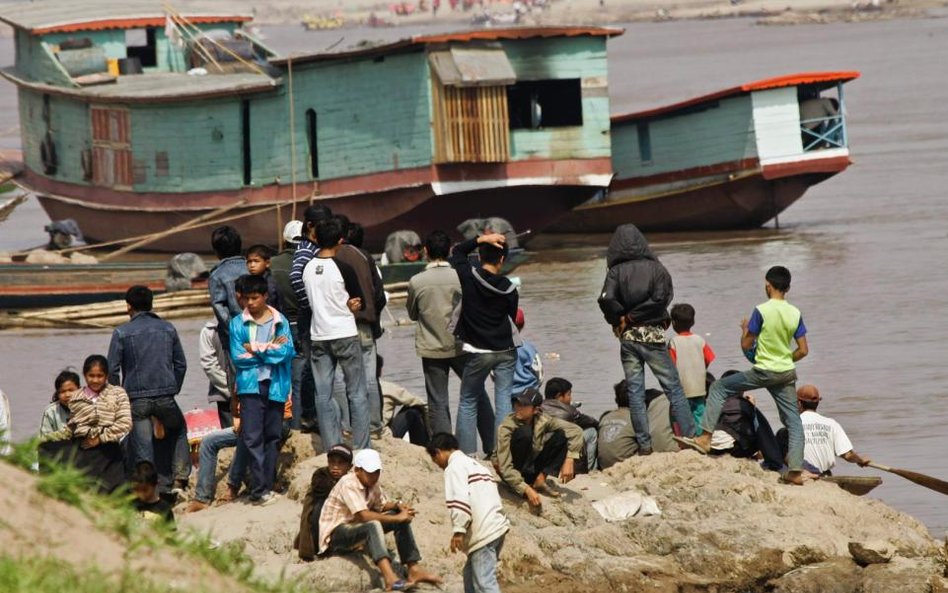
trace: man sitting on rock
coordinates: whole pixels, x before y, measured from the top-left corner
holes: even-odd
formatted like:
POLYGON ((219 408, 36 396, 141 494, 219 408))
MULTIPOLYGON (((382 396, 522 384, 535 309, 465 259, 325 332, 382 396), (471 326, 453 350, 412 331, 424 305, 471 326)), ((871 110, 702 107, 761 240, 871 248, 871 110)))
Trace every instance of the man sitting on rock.
MULTIPOLYGON (((818 414, 816 410, 821 400, 821 396, 816 386, 807 384, 797 388, 797 401, 805 436, 804 457, 804 469, 818 476, 830 476, 837 456, 863 467, 869 464, 872 460, 856 453, 847 435, 839 423, 834 419, 818 414)), ((780 429, 777 438, 785 452, 787 445, 787 436, 786 429, 780 429)))
POLYGON ((354 471, 342 477, 330 493, 323 506, 319 521, 319 555, 345 554, 364 547, 378 567, 388 591, 407 590, 417 583, 441 584, 441 578, 424 570, 419 563, 421 559, 410 524, 415 515, 415 509, 399 501, 387 502, 378 484, 382 467, 380 455, 372 449, 362 449, 355 454, 353 461, 354 471), (401 579, 394 569, 389 552, 385 544, 384 532, 394 531, 400 561, 407 569, 407 580, 401 579))
POLYGON ((513 412, 504 419, 498 430, 493 463, 503 481, 519 495, 524 496, 534 509, 539 509, 541 505, 540 492, 552 496, 557 496, 546 484, 547 475, 558 474, 563 484, 573 479, 575 472, 575 461, 581 457, 584 443, 582 430, 572 423, 543 414, 540 409, 542 397, 536 389, 529 388, 512 398, 513 412))
MULTIPOLYGON (((617 409, 606 413, 599 419, 599 430, 597 442, 598 454, 598 465, 600 469, 605 469, 638 453, 639 449, 630 415, 627 383, 624 379, 614 385, 615 399, 617 409)), ((645 398, 649 422, 649 430, 653 452, 676 452, 680 450, 679 445, 673 440, 674 434, 670 416, 670 402, 659 389, 645 389, 645 398)))
POLYGON ((597 468, 597 435, 598 421, 594 418, 580 412, 577 406, 572 405, 572 384, 566 379, 559 377, 554 377, 547 382, 544 391, 545 398, 541 406, 541 411, 546 415, 573 423, 583 430, 584 442, 584 455, 578 464, 577 473, 587 473, 597 468))

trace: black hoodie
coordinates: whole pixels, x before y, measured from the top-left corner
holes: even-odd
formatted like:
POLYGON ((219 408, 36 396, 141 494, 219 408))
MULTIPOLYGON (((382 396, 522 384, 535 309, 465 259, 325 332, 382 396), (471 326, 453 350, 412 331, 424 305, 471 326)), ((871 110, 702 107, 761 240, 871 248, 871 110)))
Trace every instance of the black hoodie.
POLYGON ((494 351, 506 351, 519 347, 522 343, 513 321, 516 316, 519 298, 517 290, 507 277, 493 274, 479 267, 474 269, 468 256, 477 248, 476 238, 462 242, 455 246, 449 261, 458 274, 462 292, 461 309, 453 334, 462 341, 476 348, 494 351))
POLYGON ((673 297, 672 279, 665 267, 655 257, 642 233, 632 224, 626 224, 617 228, 611 240, 607 253, 608 271, 598 303, 607 322, 614 326, 618 324, 622 316, 626 316, 629 323, 636 326, 653 325, 665 325, 670 319, 667 308, 673 297))

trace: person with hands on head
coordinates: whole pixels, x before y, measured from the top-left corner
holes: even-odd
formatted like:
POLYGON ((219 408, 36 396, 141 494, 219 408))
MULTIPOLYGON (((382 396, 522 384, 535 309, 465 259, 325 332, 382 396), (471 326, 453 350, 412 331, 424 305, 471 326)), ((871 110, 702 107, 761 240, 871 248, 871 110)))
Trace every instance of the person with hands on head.
POLYGON ((379 485, 382 465, 378 452, 371 449, 361 449, 354 455, 352 472, 342 477, 333 488, 323 506, 319 520, 319 555, 345 554, 363 547, 380 570, 386 591, 400 591, 409 589, 418 583, 441 584, 441 578, 424 570, 420 564, 421 559, 410 524, 417 513, 412 507, 399 501, 387 501, 379 485), (394 532, 399 559, 407 569, 407 579, 403 579, 395 571, 383 536, 387 532, 394 532))
POLYGON ((504 419, 498 431, 493 463, 502 480, 517 494, 525 497, 531 506, 538 511, 541 505, 540 493, 553 497, 559 496, 546 483, 548 475, 559 475, 559 480, 564 484, 575 478, 575 462, 581 457, 584 445, 582 430, 573 423, 543 414, 540 408, 543 398, 538 390, 529 388, 512 398, 513 412, 504 419))
POLYGON ((449 545, 450 552, 463 552, 468 556, 463 571, 464 593, 499 593, 500 589, 497 581, 497 563, 510 523, 504 512, 494 478, 485 467, 459 450, 459 444, 456 438, 448 433, 437 433, 425 448, 433 462, 444 471, 445 499, 451 519, 453 533, 449 545))

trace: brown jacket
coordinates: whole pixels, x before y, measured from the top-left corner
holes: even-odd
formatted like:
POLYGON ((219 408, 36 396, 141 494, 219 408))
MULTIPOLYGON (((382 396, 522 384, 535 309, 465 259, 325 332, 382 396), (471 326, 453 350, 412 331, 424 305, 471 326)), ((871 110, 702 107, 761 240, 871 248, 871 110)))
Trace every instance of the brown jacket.
POLYGON ((310 488, 304 499, 300 522, 300 530, 294 542, 294 548, 298 549, 299 557, 304 560, 313 560, 318 553, 318 543, 314 540, 312 527, 319 523, 319 516, 312 517, 317 507, 321 510, 322 505, 337 482, 329 473, 329 467, 323 467, 316 470, 312 475, 310 488))
MULTIPOLYGON (((515 468, 511 451, 511 439, 513 434, 523 423, 517 420, 515 415, 511 413, 503 421, 497 431, 497 440, 493 460, 495 466, 501 479, 513 490, 518 494, 522 496, 528 486, 519 471, 515 468)), ((539 413, 534 417, 533 438, 532 448, 535 455, 543 449, 548 437, 557 430, 562 430, 568 442, 568 450, 567 457, 576 460, 580 459, 584 447, 583 432, 578 426, 570 422, 539 413)))
POLYGON ((88 398, 82 388, 73 394, 69 403, 70 416, 67 425, 72 437, 81 438, 98 437, 102 443, 118 442, 132 430, 132 423, 129 399, 125 391, 120 387, 108 384, 94 400, 88 398))

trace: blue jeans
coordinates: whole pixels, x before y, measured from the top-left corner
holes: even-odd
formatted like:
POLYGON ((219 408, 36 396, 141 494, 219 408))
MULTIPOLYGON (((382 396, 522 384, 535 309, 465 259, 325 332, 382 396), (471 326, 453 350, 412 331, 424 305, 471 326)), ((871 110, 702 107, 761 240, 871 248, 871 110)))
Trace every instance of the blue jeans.
POLYGON ((361 344, 358 336, 331 340, 313 341, 311 345, 312 367, 316 385, 316 407, 320 433, 324 449, 343 442, 341 423, 338 411, 332 403, 333 383, 337 365, 341 366, 345 378, 347 399, 353 434, 353 449, 359 449, 371 447, 369 435, 369 412, 361 344))
MULTIPOLYGON (((215 431, 203 437, 200 444, 198 476, 195 494, 195 499, 208 505, 213 501, 216 491, 216 477, 218 454, 223 449, 238 446, 239 437, 232 427, 215 431)), ((238 478, 232 484, 239 485, 247 468, 246 447, 237 447, 231 466, 231 470, 238 478)))
POLYGON ((332 532, 327 554, 346 554, 363 545, 365 550, 376 564, 384 558, 392 559, 385 543, 384 534, 393 531, 401 565, 406 565, 418 563, 421 557, 414 539, 410 523, 387 524, 383 526, 379 521, 374 520, 362 523, 352 522, 339 525, 332 532))
POLYGON ((499 584, 497 578, 497 567, 500 553, 504 543, 506 534, 469 554, 463 570, 464 593, 500 593, 499 584))
POLYGON ((651 441, 645 397, 645 366, 647 365, 659 382, 670 403, 673 417, 678 424, 682 434, 689 437, 694 435, 695 431, 693 416, 684 394, 676 367, 671 358, 666 344, 654 344, 625 340, 621 340, 621 360, 628 386, 629 408, 637 443, 641 449, 651 449, 651 441))
POLYGON ((269 381, 262 381, 260 385, 260 394, 239 394, 241 423, 240 428, 240 437, 246 447, 251 477, 251 489, 250 496, 252 500, 258 499, 270 492, 273 488, 280 440, 282 432, 282 422, 284 403, 269 399, 269 381))
POLYGON ((187 439, 187 432, 185 419, 173 396, 167 396, 134 398, 130 402, 133 425, 127 441, 129 467, 133 469, 139 461, 148 461, 154 465, 159 476, 159 492, 169 492, 174 486, 174 480, 188 481, 191 469, 190 450, 187 439), (166 429, 165 439, 154 440, 151 416, 160 420, 166 429))
POLYGON ((475 430, 476 425, 481 437, 483 449, 486 455, 492 453, 495 446, 497 428, 506 416, 512 412, 512 386, 517 357, 517 350, 499 352, 470 354, 465 363, 460 389, 460 395, 456 425, 456 435, 462 451, 469 455, 476 453, 477 449, 475 430), (492 370, 494 374, 494 409, 492 409, 486 392, 485 383, 492 370))
POLYGON ((797 404, 795 385, 797 376, 795 370, 776 372, 754 368, 723 378, 712 384, 707 400, 701 428, 704 432, 712 433, 720 416, 723 404, 726 399, 754 389, 765 388, 770 392, 778 409, 779 416, 788 433, 788 443, 787 464, 790 471, 799 471, 803 469, 804 447, 805 438, 797 404))
POLYGON ((371 433, 378 433, 383 428, 382 419, 382 398, 378 381, 377 356, 377 348, 371 325, 359 322, 358 327, 365 378, 369 415, 370 429, 371 433))

